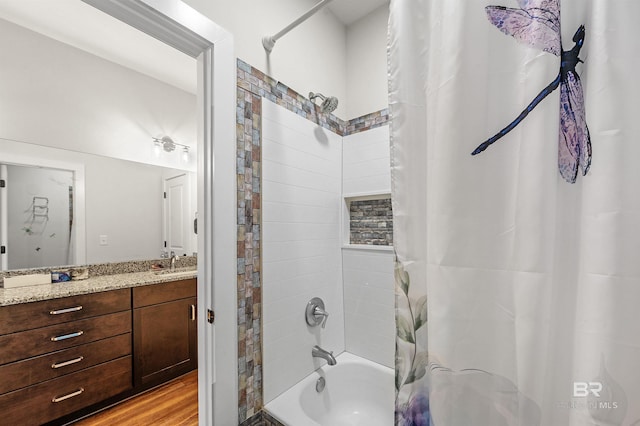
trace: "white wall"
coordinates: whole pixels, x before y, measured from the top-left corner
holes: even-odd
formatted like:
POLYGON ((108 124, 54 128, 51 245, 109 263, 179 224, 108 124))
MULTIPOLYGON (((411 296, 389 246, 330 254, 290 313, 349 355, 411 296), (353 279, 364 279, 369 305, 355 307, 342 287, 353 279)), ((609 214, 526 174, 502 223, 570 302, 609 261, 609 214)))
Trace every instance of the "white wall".
POLYGON ((96 156, 86 155, 85 162, 87 263, 96 263, 151 259, 159 258, 162 247, 162 211, 163 169, 154 166, 96 156), (100 245, 99 236, 105 234, 108 238, 108 246, 100 245))
POLYGON ((279 40, 271 54, 267 55, 262 45, 262 36, 275 34, 300 16, 316 4, 317 0, 282 0, 274 1, 252 0, 238 0, 231 2, 203 0, 184 0, 187 4, 201 12, 233 34, 237 57, 271 76, 305 96, 311 91, 338 97, 340 104, 334 114, 345 120, 348 102, 346 84, 346 28, 326 7, 279 40))
MULTIPOLYGON (((362 248, 348 247, 348 229, 343 234, 346 240, 342 252, 345 314, 345 329, 346 351, 390 367, 394 366, 395 340, 395 306, 393 268, 394 255, 390 247, 372 247, 362 248)), ((386 194, 390 193, 390 143, 388 125, 345 137, 343 141, 343 196, 386 194)), ((348 226, 348 212, 343 204, 345 226, 348 226)))
POLYGON ((389 5, 384 5, 347 27, 347 96, 348 102, 346 114, 348 119, 354 118, 386 108, 388 104, 387 61, 387 29, 389 14, 389 5))
POLYGON ((303 95, 311 91, 337 96, 341 102, 335 113, 338 117, 347 120, 386 108, 388 104, 387 77, 387 30, 389 6, 385 5, 346 27, 326 8, 279 40, 270 56, 265 53, 261 43, 262 36, 276 33, 318 2, 318 0, 281 0, 274 2, 251 0, 241 0, 230 3, 205 0, 184 0, 190 5, 234 34, 236 45, 236 54, 239 58, 272 76, 303 95))
POLYGON ((341 172, 341 142, 342 138, 268 101, 263 101, 263 170, 262 205, 263 227, 262 233, 263 251, 263 331, 264 403, 268 402, 309 374, 325 362, 311 356, 312 347, 317 344, 336 355, 344 350, 343 297, 341 275, 340 232, 341 172), (308 301, 315 296, 322 298, 330 315, 325 329, 308 327, 304 319, 304 311, 308 301))
POLYGON ((0 68, 0 137, 10 139, 170 167, 196 170, 195 154, 187 165, 181 164, 179 155, 164 155, 156 159, 153 152, 152 137, 167 134, 180 143, 196 146, 196 99, 194 95, 139 73, 107 61, 6 21, 0 19, 0 49, 3 53, 3 64, 0 68))

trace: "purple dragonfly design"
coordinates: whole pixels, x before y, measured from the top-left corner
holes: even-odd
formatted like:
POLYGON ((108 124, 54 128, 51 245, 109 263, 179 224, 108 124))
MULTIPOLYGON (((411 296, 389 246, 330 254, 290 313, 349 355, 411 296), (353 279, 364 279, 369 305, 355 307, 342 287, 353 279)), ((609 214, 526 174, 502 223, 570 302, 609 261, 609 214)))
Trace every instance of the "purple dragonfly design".
POLYGON ((584 42, 585 34, 585 25, 580 26, 573 36, 574 47, 567 51, 562 50, 560 23, 560 0, 518 0, 519 8, 509 8, 502 6, 489 6, 485 8, 489 21, 504 33, 513 37, 519 42, 553 54, 561 58, 559 75, 536 96, 526 108, 508 125, 496 134, 481 144, 471 154, 477 155, 515 128, 543 99, 560 86, 560 124, 558 165, 561 176, 570 183, 575 183, 579 167, 585 176, 590 168, 592 152, 590 137, 586 122, 582 83, 576 71, 577 64, 581 62, 579 54, 584 42))

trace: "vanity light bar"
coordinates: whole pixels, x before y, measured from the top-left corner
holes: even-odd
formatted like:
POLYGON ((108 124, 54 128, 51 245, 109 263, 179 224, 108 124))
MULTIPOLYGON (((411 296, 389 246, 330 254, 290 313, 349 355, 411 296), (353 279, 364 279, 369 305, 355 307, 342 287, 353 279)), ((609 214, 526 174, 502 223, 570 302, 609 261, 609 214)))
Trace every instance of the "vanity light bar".
POLYGON ((174 151, 177 147, 181 147, 184 153, 189 153, 189 146, 175 142, 171 137, 167 136, 163 136, 160 138, 153 137, 153 142, 157 147, 161 147, 166 152, 170 152, 174 151))

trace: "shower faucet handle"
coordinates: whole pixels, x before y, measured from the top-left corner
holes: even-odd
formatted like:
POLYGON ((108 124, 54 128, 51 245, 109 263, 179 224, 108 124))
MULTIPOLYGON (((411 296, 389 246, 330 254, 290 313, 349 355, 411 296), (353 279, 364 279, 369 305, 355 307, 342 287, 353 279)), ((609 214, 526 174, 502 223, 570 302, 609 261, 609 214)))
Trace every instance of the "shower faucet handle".
POLYGON ((305 316, 306 322, 309 326, 314 327, 322 324, 322 328, 325 328, 326 323, 329 313, 325 310, 325 306, 323 300, 317 297, 313 297, 308 303, 305 310, 305 316))
POLYGON ((322 316, 322 322, 321 326, 324 330, 329 315, 330 314, 323 309, 318 306, 316 306, 314 310, 314 315, 317 319, 320 316, 322 316))

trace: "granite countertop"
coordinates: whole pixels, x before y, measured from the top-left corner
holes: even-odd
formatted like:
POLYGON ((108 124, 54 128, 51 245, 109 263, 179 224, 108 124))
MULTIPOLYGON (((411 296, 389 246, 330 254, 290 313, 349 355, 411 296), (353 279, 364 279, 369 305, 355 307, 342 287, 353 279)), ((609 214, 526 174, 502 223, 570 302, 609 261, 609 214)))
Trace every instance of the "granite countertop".
POLYGON ((166 273, 162 274, 157 274, 153 271, 124 273, 91 277, 85 280, 21 287, 8 289, 0 288, 0 306, 5 306, 66 297, 71 296, 94 293, 104 291, 148 285, 193 278, 197 278, 197 270, 189 269, 188 271, 178 270, 179 274, 166 273))

